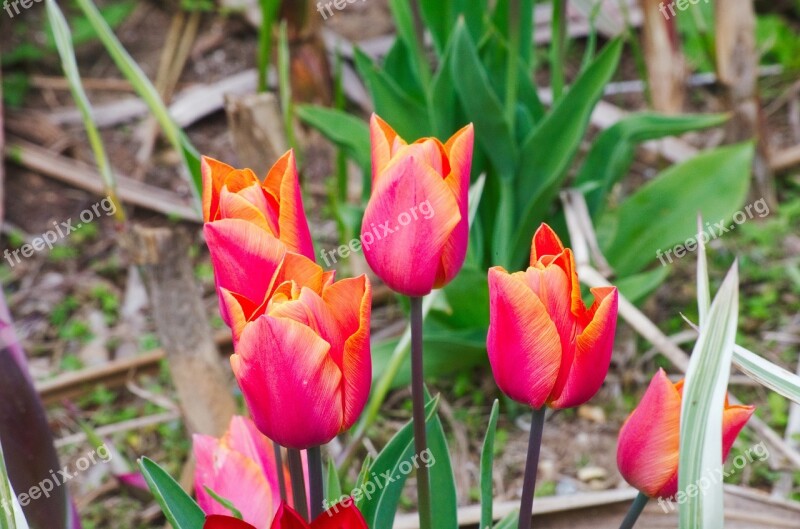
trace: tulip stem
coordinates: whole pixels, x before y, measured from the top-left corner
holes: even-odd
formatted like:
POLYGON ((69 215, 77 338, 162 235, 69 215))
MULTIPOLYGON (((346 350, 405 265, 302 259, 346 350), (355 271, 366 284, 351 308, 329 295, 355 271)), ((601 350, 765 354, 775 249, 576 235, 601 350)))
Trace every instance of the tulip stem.
POLYGON ((545 416, 545 407, 539 409, 534 409, 531 424, 527 458, 520 509, 518 529, 530 529, 532 521, 532 512, 537 475, 545 416))
POLYGON ((650 498, 646 495, 640 492, 632 504, 627 514, 620 527, 620 529, 632 529, 642 513, 650 498))
POLYGON ((281 500, 286 503, 287 499, 287 493, 286 482, 284 472, 283 459, 281 446, 277 443, 273 442, 273 448, 277 471, 281 500))
MULTIPOLYGON (((427 441, 425 403, 423 357, 423 297, 410 297, 411 334, 412 391, 413 413, 413 420, 415 451, 419 458, 427 449, 427 441)), ((420 465, 417 471, 418 508, 419 512, 420 529, 431 529, 432 527, 429 471, 426 465, 420 465)))
POLYGON ((320 446, 316 446, 308 449, 308 462, 309 470, 310 490, 311 520, 316 519, 323 511, 323 506, 324 496, 322 471, 323 473, 321 450, 320 446))
POLYGON ((300 450, 291 448, 287 450, 288 452, 288 461, 291 480, 293 499, 293 506, 296 512, 305 520, 309 520, 303 467, 301 454, 300 450))

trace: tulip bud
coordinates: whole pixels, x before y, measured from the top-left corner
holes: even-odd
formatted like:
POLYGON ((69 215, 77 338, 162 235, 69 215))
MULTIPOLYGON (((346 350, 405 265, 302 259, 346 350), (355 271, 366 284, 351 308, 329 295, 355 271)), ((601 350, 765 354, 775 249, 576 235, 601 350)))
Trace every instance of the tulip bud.
POLYGON ((394 291, 411 296, 422 296, 449 283, 459 272, 466 255, 468 240, 468 194, 474 136, 472 124, 464 127, 443 145, 437 138, 426 138, 409 145, 384 121, 373 114, 370 125, 372 148, 372 194, 362 222, 362 242, 366 259, 372 269, 394 291))
POLYGON ((489 270, 490 324, 487 340, 488 353, 496 382, 502 391, 513 399, 537 410, 545 404, 558 409, 579 406, 593 397, 600 388, 609 368, 617 320, 618 293, 615 287, 591 289, 596 301, 588 310, 582 300, 572 252, 564 246, 549 226, 543 224, 533 237, 530 267, 524 272, 509 273, 500 266, 489 270))
MULTIPOLYGON (((680 438, 680 421, 683 381, 673 384, 661 368, 654 377, 640 403, 624 423, 619 436, 617 459, 619 470, 626 481, 646 495, 653 498, 671 498, 677 493, 680 438)), ((737 436, 754 412, 754 406, 730 406, 726 400, 723 414, 722 441, 723 461, 727 456, 737 436)))

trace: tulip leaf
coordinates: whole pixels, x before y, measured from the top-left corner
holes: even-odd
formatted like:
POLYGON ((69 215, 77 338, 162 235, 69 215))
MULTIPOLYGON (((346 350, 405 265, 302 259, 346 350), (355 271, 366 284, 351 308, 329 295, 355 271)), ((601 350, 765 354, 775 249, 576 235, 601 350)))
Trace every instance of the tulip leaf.
POLYGON ((342 487, 336 467, 332 459, 329 459, 325 485, 325 496, 329 504, 334 505, 339 502, 342 495, 342 487))
POLYGON ((493 472, 494 454, 496 430, 499 412, 499 402, 496 398, 493 404, 481 454, 480 463, 481 516, 480 528, 487 528, 491 527, 493 520, 493 504, 494 500, 493 489, 493 472))
POLYGON ((348 113, 335 109, 310 105, 298 105, 295 110, 300 119, 320 132, 330 141, 345 151, 364 171, 369 172, 371 164, 371 155, 369 126, 362 120, 348 113))
POLYGON ((7 507, 15 505, 16 498, 13 494, 6 467, 5 460, 2 448, 2 443, 0 443, 0 529, 16 529, 15 517, 14 512, 14 508, 10 509, 7 507))
POLYGON ((358 70, 365 82, 374 102, 376 112, 389 122, 400 136, 412 141, 425 135, 430 126, 430 119, 428 115, 426 106, 414 99, 408 94, 384 71, 380 70, 374 62, 361 49, 355 48, 355 62, 358 70))
POLYGON ((405 45, 409 53, 409 58, 412 68, 415 72, 419 83, 426 88, 429 84, 431 75, 425 52, 420 41, 421 36, 418 38, 415 26, 411 3, 406 0, 389 0, 389 5, 399 38, 405 45))
POLYGON ((515 190, 519 219, 514 225, 518 226, 514 239, 514 263, 522 261, 534 230, 540 221, 544 218, 566 175, 569 167, 586 133, 591 115, 607 84, 617 70, 623 45, 621 39, 616 39, 606 46, 589 67, 582 73, 567 93, 560 98, 551 111, 526 138, 521 148, 515 190))
POLYGON ((241 513, 235 506, 232 501, 222 497, 209 487, 204 485, 205 491, 219 504, 230 512, 231 516, 240 520, 243 520, 243 517, 241 513))
MULTIPOLYGON (((519 520, 519 510, 514 510, 507 515, 494 526, 494 529, 513 529, 516 527, 519 520)), ((481 526, 484 527, 490 527, 488 526, 481 526)))
POLYGON ((592 189, 585 192, 587 205, 594 219, 601 214, 606 202, 607 195, 611 188, 627 174, 634 159, 636 147, 642 142, 681 134, 691 131, 713 127, 723 124, 728 118, 725 114, 710 115, 691 115, 671 116, 648 113, 643 113, 627 117, 600 133, 594 142, 575 180, 575 188, 593 185, 592 189))
MULTIPOLYGON (((399 430, 380 453, 372 464, 364 474, 364 481, 359 480, 357 491, 362 491, 361 498, 354 497, 358 507, 367 522, 369 529, 380 529, 392 526, 402 492, 408 473, 401 472, 400 464, 411 461, 414 455, 413 422, 409 422, 399 430), (374 484, 372 480, 381 480, 374 484)), ((426 414, 426 424, 436 416, 439 400, 437 396, 425 405, 426 414)))
POLYGON ((170 115, 168 110, 153 84, 132 57, 128 53, 91 0, 76 0, 76 4, 83 12, 87 20, 97 34, 109 54, 121 72, 131 84, 136 92, 144 101, 161 127, 166 137, 181 156, 186 170, 190 178, 190 182, 198 209, 200 209, 202 189, 202 179, 199 154, 193 146, 184 132, 179 128, 170 115))
POLYGON ((615 272, 623 277, 637 272, 646 266, 659 260, 657 252, 667 252, 674 245, 696 235, 696 216, 699 210, 705 219, 720 220, 729 219, 744 201, 749 187, 753 147, 750 142, 718 149, 699 155, 685 163, 668 168, 655 179, 641 187, 614 210, 603 217, 597 235, 614 233, 599 243, 615 272))
POLYGON ((683 392, 680 426, 680 441, 678 483, 678 491, 686 496, 686 501, 681 504, 679 516, 680 529, 692 529, 700 526, 706 529, 722 529, 724 522, 723 494, 721 485, 703 489, 701 494, 691 494, 689 487, 696 488, 705 476, 716 475, 722 464, 722 423, 738 322, 738 281, 737 264, 733 265, 709 309, 707 324, 702 328, 689 362, 683 392))
POLYGON ((197 529, 202 527, 206 516, 197 504, 180 486, 170 475, 154 462, 143 456, 139 461, 141 472, 155 498, 159 504, 167 519, 174 529, 197 529))
POLYGON ((463 105, 467 118, 475 124, 476 141, 480 144, 500 176, 510 180, 514 174, 518 155, 513 132, 510 125, 506 119, 503 105, 495 92, 487 75, 485 67, 481 62, 475 45, 464 22, 460 20, 453 35, 454 43, 454 53, 452 65, 452 73, 457 93, 463 105))
MULTIPOLYGON (((434 410, 434 415, 430 420, 426 420, 429 456, 427 462, 420 456, 418 464, 427 466, 430 474, 430 489, 435 492, 435 499, 431 506, 431 519, 433 527, 444 529, 458 529, 457 510, 457 496, 454 476, 450 454, 443 426, 438 414, 434 410)), ((430 396, 426 389, 426 396, 430 402, 430 396)))
POLYGON ((669 267, 660 266, 655 269, 638 274, 621 278, 615 281, 615 285, 623 296, 632 303, 636 303, 645 299, 661 285, 665 281, 669 274, 669 267))

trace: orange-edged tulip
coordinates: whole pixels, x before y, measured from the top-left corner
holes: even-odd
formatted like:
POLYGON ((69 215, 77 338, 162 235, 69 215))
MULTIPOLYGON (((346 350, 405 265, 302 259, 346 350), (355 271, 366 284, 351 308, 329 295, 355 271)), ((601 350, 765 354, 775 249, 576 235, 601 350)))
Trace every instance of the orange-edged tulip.
MULTIPOLYGON (((366 276, 333 282, 333 274, 323 274, 322 269, 306 259, 301 268, 308 275, 276 273, 267 300, 253 312, 243 326, 231 360, 233 370, 258 429, 274 441, 288 448, 304 449, 324 444, 352 426, 362 411, 368 397, 371 382, 370 331, 371 287, 366 276)), ((229 305, 239 318, 253 307, 238 305, 239 298, 231 295, 229 305)))
POLYGON ((592 398, 601 386, 609 368, 617 320, 618 291, 615 287, 591 289, 595 302, 588 310, 582 300, 572 252, 564 246, 550 227, 544 224, 534 234, 529 268, 523 272, 509 273, 500 266, 489 270, 490 318, 487 346, 494 377, 501 390, 513 399, 537 409, 545 405, 560 409, 578 406, 592 398))
POLYGON ((449 283, 458 273, 465 258, 468 241, 468 194, 474 137, 472 124, 464 127, 443 144, 437 138, 423 138, 409 145, 384 121, 373 114, 370 125, 372 149, 372 193, 362 223, 361 239, 366 259, 372 269, 393 290, 409 296, 422 296, 449 283))
MULTIPOLYGON (((659 370, 652 380, 638 407, 631 413, 620 431, 617 456, 618 467, 625 480, 646 495, 655 498, 671 498, 677 493, 680 437, 679 436, 683 381, 673 384, 663 370, 659 370)), ((754 406, 730 406, 726 400, 723 414, 722 441, 723 461, 727 456, 737 436, 754 412, 754 406)))
POLYGON ((229 219, 240 219, 252 224, 284 243, 289 251, 315 259, 313 245, 304 211, 296 164, 293 152, 289 151, 274 164, 263 182, 249 169, 237 169, 211 158, 203 157, 201 163, 203 182, 203 215, 206 223, 229 219))
MULTIPOLYGON (((309 524, 295 511, 285 504, 281 505, 269 529, 368 529, 366 522, 357 508, 349 501, 347 505, 337 505, 322 514, 309 524)), ((217 515, 207 517, 203 529, 255 529, 257 528, 241 520, 227 516, 217 515)))
POLYGON ((228 430, 221 439, 197 434, 193 438, 193 447, 196 461, 195 486, 198 504, 206 514, 228 514, 228 510, 218 502, 207 492, 206 487, 221 497, 231 501, 242 514, 243 519, 259 529, 267 529, 268 522, 277 511, 280 503, 278 472, 284 470, 277 467, 271 442, 257 430, 252 421, 246 417, 235 416, 231 420, 228 430))

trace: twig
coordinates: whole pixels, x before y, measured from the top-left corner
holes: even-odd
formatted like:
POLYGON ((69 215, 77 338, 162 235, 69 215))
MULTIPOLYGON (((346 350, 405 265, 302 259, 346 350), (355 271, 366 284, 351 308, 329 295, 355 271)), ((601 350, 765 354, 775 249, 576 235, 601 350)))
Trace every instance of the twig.
MULTIPOLYGON (((180 419, 182 413, 175 411, 171 411, 163 413, 137 418, 108 425, 96 428, 94 431, 96 435, 102 438, 113 434, 135 430, 139 430, 148 427, 180 419)), ((82 443, 87 440, 87 434, 80 432, 60 438, 55 441, 55 446, 58 448, 82 443)))

